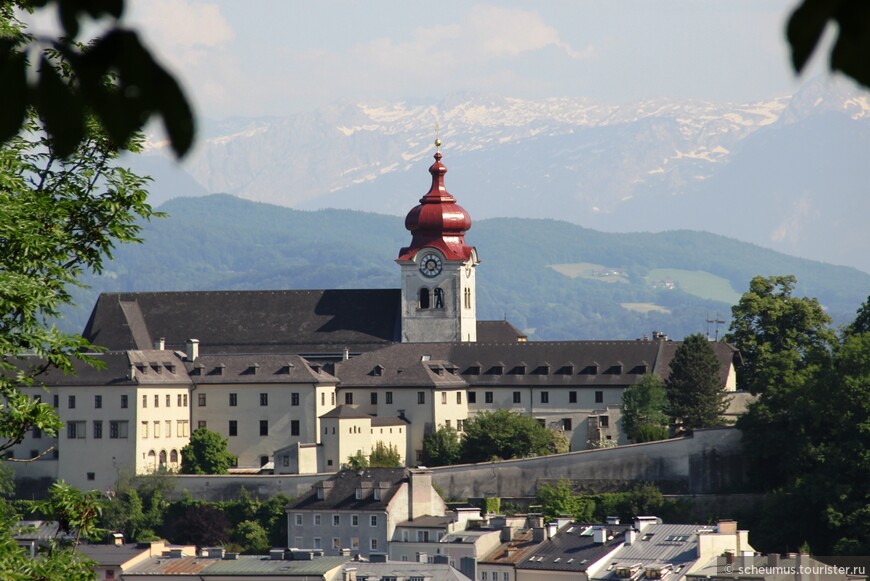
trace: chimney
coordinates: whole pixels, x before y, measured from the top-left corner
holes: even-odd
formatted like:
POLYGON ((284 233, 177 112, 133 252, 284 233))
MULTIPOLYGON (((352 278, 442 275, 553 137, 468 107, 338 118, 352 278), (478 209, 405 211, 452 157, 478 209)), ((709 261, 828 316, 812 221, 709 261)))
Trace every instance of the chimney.
POLYGON ((628 546, 632 545, 635 541, 637 537, 638 533, 635 529, 628 529, 625 534, 625 540, 624 545, 628 546))
POLYGON ((725 553, 725 560, 726 564, 733 564, 735 561, 735 552, 732 550, 726 550, 725 553))
POLYGON ((409 516, 411 520, 427 514, 432 514, 432 496, 433 492, 432 483, 432 472, 429 470, 413 470, 410 472, 409 485, 410 489, 409 494, 409 516))
POLYGON ((154 349, 157 350, 161 350, 159 351, 165 350, 165 339, 164 337, 160 337, 154 341, 154 349))
POLYGON ((606 519, 606 524, 611 525, 618 525, 620 524, 620 520, 619 516, 607 516, 606 519))
POLYGON ((444 554, 437 554, 433 556, 433 563, 436 564, 449 564, 449 559, 448 555, 444 554))
POLYGON ((721 534, 737 534, 737 522, 733 520, 719 520, 717 526, 717 532, 721 534))
POLYGON ((465 556, 460 558, 459 568, 460 572, 470 579, 475 580, 478 578, 477 573, 477 563, 474 557, 465 556))
POLYGON ((607 538, 607 530, 602 527, 598 527, 593 530, 593 542, 596 544, 602 544, 606 542, 607 538))
POLYGON ((544 527, 532 527, 533 539, 534 542, 541 542, 545 540, 546 536, 544 527))
POLYGON ((112 537, 114 546, 123 546, 124 542, 124 537, 123 533, 119 532, 112 533, 112 537))
POLYGON ((767 564, 769 568, 773 568, 778 566, 779 562, 779 554, 768 554, 767 559, 767 564))
POLYGON ((416 552, 416 562, 419 563, 427 563, 428 561, 428 554, 425 552, 416 552))
POLYGON ((195 339, 190 339, 187 341, 186 352, 186 357, 187 361, 194 361, 198 358, 199 354, 199 340, 195 339))
POLYGON ((369 558, 370 563, 387 563, 387 553, 370 553, 369 558))
POLYGON ((501 530, 500 539, 503 542, 508 542, 514 539, 516 531, 515 527, 508 526, 504 526, 501 530))
POLYGON ((557 522, 553 521, 546 524, 546 537, 551 540, 556 534, 559 528, 557 522))
POLYGON ((346 361, 349 360, 349 349, 346 347, 345 347, 342 354, 342 360, 346 361))

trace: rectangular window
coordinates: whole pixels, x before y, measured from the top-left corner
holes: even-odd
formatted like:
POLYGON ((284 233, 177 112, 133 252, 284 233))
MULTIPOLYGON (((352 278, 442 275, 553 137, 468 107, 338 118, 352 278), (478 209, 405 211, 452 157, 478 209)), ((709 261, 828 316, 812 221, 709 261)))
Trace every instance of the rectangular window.
POLYGON ((599 423, 600 427, 604 428, 608 428, 609 426, 609 416, 604 415, 599 417, 599 423))
POLYGON ((141 428, 142 438, 148 438, 149 436, 149 423, 146 421, 142 421, 141 424, 141 428))
POLYGON ((200 429, 207 429, 207 421, 203 420, 198 420, 197 424, 197 428, 200 429))
POLYGON ((98 420, 93 421, 93 439, 102 439, 103 427, 103 422, 98 420))
POLYGON ((547 391, 544 391, 540 392, 540 400, 542 404, 543 404, 549 403, 549 394, 547 391))
POLYGON ((95 395, 94 398, 94 405, 95 409, 101 409, 102 407, 102 396, 100 395, 95 395))
POLYGON ((55 394, 54 396, 53 394, 53 407, 57 409, 58 407, 59 409, 59 395, 55 394))
POLYGON ((238 435, 237 428, 237 421, 235 420, 229 420, 228 430, 229 432, 229 436, 230 436, 234 437, 238 435))
POLYGON ((521 392, 516 391, 514 392, 513 393, 513 403, 521 403, 521 392))
POLYGON ((425 392, 421 391, 420 390, 417 394, 417 398, 418 404, 425 404, 425 392))
POLYGON ((389 391, 385 393, 385 396, 386 404, 389 405, 393 404, 393 392, 389 391))
POLYGON ((291 420, 291 436, 299 436, 300 434, 300 421, 298 420, 291 420))
POLYGON ((603 391, 595 391, 595 403, 603 403, 604 399, 603 395, 603 391))
MULTIPOLYGON (((352 537, 351 540, 351 549, 354 550, 358 550, 359 548, 359 537, 352 537)), ((360 581, 362 581, 361 578, 360 581)))
POLYGON ((304 515, 296 513, 294 517, 296 527, 297 526, 302 526, 303 522, 303 516, 304 515))
POLYGON ((198 394, 198 406, 201 407, 205 407, 206 405, 206 395, 205 393, 202 393, 198 394))
POLYGON ((321 526, 321 515, 319 514, 314 514, 313 517, 313 522, 314 526, 321 526))
POLYGON ((332 548, 336 550, 337 550, 341 548, 340 539, 339 537, 333 537, 332 542, 332 548))
POLYGON ((336 514, 335 514, 333 515, 332 516, 332 522, 333 526, 340 526, 340 515, 336 514))
POLYGON ((67 421, 67 437, 70 439, 83 439, 86 437, 85 430, 86 429, 84 421, 67 421))
POLYGON ((563 431, 571 431, 573 428, 572 423, 572 419, 570 418, 563 418, 561 422, 563 431))
POLYGON ((109 421, 110 429, 110 439, 128 439, 128 421, 109 421))
POLYGON ((290 460, 289 455, 284 455, 282 456, 283 460, 283 466, 285 467, 289 467, 290 463, 290 460))
POLYGON ((268 436, 269 429, 268 426, 268 420, 260 420, 259 423, 259 430, 260 436, 268 436))
POLYGON ((370 549, 373 550, 377 550, 378 548, 378 539, 374 538, 370 539, 370 549))
POLYGON ((569 394, 569 403, 577 403, 578 400, 576 391, 570 391, 569 394))
POLYGON ((461 405, 462 403, 462 393, 461 391, 457 391, 456 396, 456 403, 461 405))
MULTIPOLYGON (((177 437, 189 437, 189 420, 178 420, 176 426, 176 433, 177 437)), ((205 427, 205 422, 203 420, 203 426, 201 427, 205 427)))
POLYGON ((148 406, 148 402, 147 395, 142 395, 142 406, 143 408, 147 408, 148 406))
POLYGON ((351 515, 351 526, 356 527, 360 526, 359 525, 359 515, 351 515))
POLYGON ((330 395, 331 396, 330 398, 331 404, 329 404, 334 406, 336 402, 336 394, 335 392, 331 392, 330 395))
POLYGON ((76 405, 76 397, 75 395, 72 395, 68 396, 68 405, 69 409, 75 409, 76 405))
MULTIPOLYGON (((291 406, 300 406, 300 398, 299 393, 291 393, 291 406)), ((323 392, 321 395, 321 405, 324 405, 325 401, 325 395, 323 392)))
POLYGON ((448 428, 452 427, 451 426, 451 421, 450 419, 446 419, 445 422, 445 426, 448 428))
POLYGON ((87 472, 86 475, 87 480, 91 481, 95 480, 95 473, 93 472, 87 472))
POLYGON ((154 396, 154 406, 155 408, 159 407, 159 396, 160 395, 156 394, 154 396))
POLYGON ((377 392, 371 392, 370 395, 370 404, 373 405, 377 405, 378 403, 378 396, 377 392))
POLYGON ((124 394, 122 396, 121 394, 120 407, 123 409, 128 408, 128 404, 129 400, 128 395, 124 394))
POLYGON ((237 405, 237 394, 235 393, 229 393, 229 406, 232 407, 236 407, 237 405))
POLYGON ((165 407, 167 407, 167 408, 171 407, 171 394, 166 394, 165 397, 165 407))
POLYGON ((485 403, 491 404, 494 400, 494 396, 493 392, 489 391, 488 391, 484 393, 485 397, 485 403))
POLYGON ((188 407, 188 394, 183 394, 182 400, 183 404, 182 403, 183 407, 188 407))
POLYGON ((460 432, 464 432, 465 420, 457 419, 457 431, 460 432))
POLYGON ((314 537, 313 542, 313 548, 316 549, 320 549, 322 548, 321 543, 321 538, 319 537, 314 537))
POLYGON ((441 401, 442 405, 446 404, 447 402, 447 392, 442 392, 441 395, 441 401))
POLYGON ((476 404, 476 392, 472 391, 468 391, 468 403, 471 404, 476 404))
POLYGON ((159 420, 154 422, 153 430, 154 434, 154 438, 160 438, 161 434, 159 433, 161 432, 160 427, 160 422, 159 420))
POLYGON ((260 406, 268 406, 268 393, 260 393, 259 396, 260 406))
POLYGON ((182 407, 182 394, 177 394, 177 407, 182 407))
POLYGON ((165 436, 168 438, 172 437, 171 436, 171 432, 172 420, 165 420, 165 436))
POLYGON ((353 403, 353 393, 349 392, 348 392, 346 393, 345 394, 345 404, 350 405, 354 404, 353 403))
POLYGON ((370 526, 373 527, 377 527, 378 525, 378 519, 377 515, 371 515, 370 518, 370 526))

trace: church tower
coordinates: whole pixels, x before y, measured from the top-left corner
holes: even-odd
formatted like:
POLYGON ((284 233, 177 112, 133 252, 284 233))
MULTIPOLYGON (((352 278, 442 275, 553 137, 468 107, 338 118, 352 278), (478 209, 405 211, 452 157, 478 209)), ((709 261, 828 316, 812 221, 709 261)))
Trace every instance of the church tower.
POLYGON ((405 227, 413 234, 410 246, 401 249, 397 261, 401 267, 402 277, 401 291, 402 295, 402 342, 443 342, 476 341, 476 327, 475 268, 479 262, 476 249, 465 244, 464 234, 471 226, 470 216, 446 190, 443 179, 448 169, 441 163, 440 140, 436 140, 435 162, 429 169, 433 182, 428 192, 420 199, 420 203, 409 212, 405 220, 405 227))

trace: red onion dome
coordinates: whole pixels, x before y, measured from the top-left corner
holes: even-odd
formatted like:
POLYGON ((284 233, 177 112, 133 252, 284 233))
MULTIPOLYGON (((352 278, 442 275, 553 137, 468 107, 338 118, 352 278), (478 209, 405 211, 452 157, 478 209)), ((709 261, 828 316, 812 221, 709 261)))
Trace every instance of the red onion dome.
POLYGON ((443 178, 448 169, 441 162, 442 154, 438 150, 434 156, 435 162, 428 170, 432 177, 432 184, 428 192, 420 199, 420 203, 409 212, 405 220, 405 226, 412 234, 411 246, 401 249, 398 260, 412 260, 414 255, 424 247, 436 248, 442 252, 447 260, 467 260, 471 256, 472 248, 465 245, 464 233, 471 228, 472 222, 468 212, 456 203, 452 195, 446 189, 443 178))

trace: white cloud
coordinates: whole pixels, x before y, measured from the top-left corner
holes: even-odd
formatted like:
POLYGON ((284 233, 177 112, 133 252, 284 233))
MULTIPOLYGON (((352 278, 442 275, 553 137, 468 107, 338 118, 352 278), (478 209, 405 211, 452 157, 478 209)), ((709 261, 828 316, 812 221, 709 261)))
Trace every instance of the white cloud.
POLYGON ((151 0, 135 3, 133 19, 142 26, 143 31, 152 44, 160 47, 160 51, 176 64, 183 65, 196 64, 207 58, 209 50, 220 48, 235 37, 235 33, 217 5, 193 0, 151 0))

